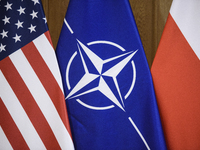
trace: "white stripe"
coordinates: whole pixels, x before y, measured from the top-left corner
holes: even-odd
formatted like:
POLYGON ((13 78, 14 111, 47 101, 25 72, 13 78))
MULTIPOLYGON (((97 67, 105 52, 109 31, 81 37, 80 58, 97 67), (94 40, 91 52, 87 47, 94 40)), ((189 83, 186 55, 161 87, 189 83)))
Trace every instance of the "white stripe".
POLYGON ((5 134, 0 125, 0 149, 5 150, 13 150, 13 149, 5 134))
POLYGON ((49 42, 45 35, 43 33, 42 35, 35 39, 33 42, 41 55, 49 68, 51 72, 55 78, 59 85, 62 91, 63 91, 63 89, 61 77, 57 61, 56 57, 55 52, 52 46, 49 42))
POLYGON ((72 35, 73 33, 73 31, 69 25, 65 18, 64 17, 64 22, 71 33, 72 35))
POLYGON ((142 140, 148 150, 150 150, 150 149, 146 141, 141 133, 134 122, 133 121, 131 117, 128 118, 131 123, 135 129, 142 140))
MULTIPOLYGON (((16 125, 20 131, 30 149, 46 149, 41 140, 39 136, 33 126, 26 113, 21 105, 14 92, 11 88, 9 84, 3 74, 1 70, 0 71, 0 96, 5 105, 13 119, 16 125)), ((16 52, 12 54, 13 55, 15 55, 16 52)))
POLYGON ((11 55, 11 59, 19 73, 20 74, 31 93, 41 110, 50 126, 57 140, 61 147, 61 149, 73 148, 73 146, 71 138, 60 117, 54 105, 49 96, 45 90, 45 89, 36 75, 34 71, 30 65, 28 61, 23 54, 22 51, 17 51, 19 52, 15 54, 17 55, 11 55))
POLYGON ((200 59, 200 45, 199 41, 200 37, 200 1, 198 0, 174 0, 171 7, 170 12, 170 13, 181 31, 188 42, 199 59, 200 59))
POLYGON ((77 54, 77 52, 76 50, 70 59, 67 65, 66 72, 66 81, 68 89, 70 90, 71 88, 69 81, 69 70, 73 60, 77 54))

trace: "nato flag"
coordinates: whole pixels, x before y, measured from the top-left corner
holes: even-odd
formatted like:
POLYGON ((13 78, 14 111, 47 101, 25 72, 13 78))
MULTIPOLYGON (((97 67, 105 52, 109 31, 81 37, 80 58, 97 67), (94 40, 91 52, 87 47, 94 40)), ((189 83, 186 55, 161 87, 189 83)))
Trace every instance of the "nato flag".
POLYGON ((68 9, 60 36, 56 52, 61 71, 64 88, 66 103, 68 109, 69 117, 75 149, 80 150, 141 150, 145 149, 160 150, 166 149, 163 133, 153 87, 152 80, 143 48, 131 9, 128 0, 71 0, 69 4, 68 9))

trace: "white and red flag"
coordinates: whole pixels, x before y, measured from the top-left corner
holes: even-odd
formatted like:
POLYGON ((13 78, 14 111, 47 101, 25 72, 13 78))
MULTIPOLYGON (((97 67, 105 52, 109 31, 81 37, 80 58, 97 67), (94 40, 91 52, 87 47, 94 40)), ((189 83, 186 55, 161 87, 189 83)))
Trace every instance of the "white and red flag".
POLYGON ((200 1, 196 0, 174 0, 171 7, 170 11, 162 37, 151 70, 158 103, 159 108, 164 131, 168 149, 180 150, 193 149, 200 149, 200 143, 199 141, 200 137, 200 85, 200 38, 200 1))
POLYGON ((64 97, 63 92, 61 79, 54 50, 51 41, 42 7, 41 1, 37 0, 22 1, 20 0, 4 0, 0 2, 0 8, 1 12, 0 17, 0 149, 31 149, 35 150, 42 149, 74 149, 73 146, 64 97))

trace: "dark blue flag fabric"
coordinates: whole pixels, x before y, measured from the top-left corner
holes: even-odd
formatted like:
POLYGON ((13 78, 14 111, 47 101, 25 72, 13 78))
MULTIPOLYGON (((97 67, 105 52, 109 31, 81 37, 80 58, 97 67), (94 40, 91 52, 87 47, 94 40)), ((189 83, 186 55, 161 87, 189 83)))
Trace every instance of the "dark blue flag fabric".
POLYGON ((60 36, 56 52, 62 76, 66 101, 75 149, 80 150, 141 150, 145 149, 160 150, 166 149, 156 101, 150 72, 143 48, 130 6, 129 2, 125 0, 71 0, 69 4, 68 9, 60 36))

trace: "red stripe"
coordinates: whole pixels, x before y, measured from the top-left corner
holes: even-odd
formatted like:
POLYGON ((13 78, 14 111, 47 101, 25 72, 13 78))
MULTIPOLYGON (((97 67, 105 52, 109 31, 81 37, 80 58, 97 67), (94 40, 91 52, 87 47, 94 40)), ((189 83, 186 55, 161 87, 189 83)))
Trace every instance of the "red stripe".
POLYGON ((0 125, 2 128, 6 136, 13 148, 14 149, 24 149, 28 150, 29 148, 24 139, 22 135, 16 125, 14 121, 8 111, 1 98, 0 96, 0 125))
POLYGON ((67 114, 65 101, 63 93, 53 75, 49 69, 45 62, 42 58, 40 54, 34 44, 35 43, 30 43, 28 44, 22 48, 23 53, 24 53, 32 67, 36 73, 37 75, 44 87, 51 99, 59 114, 69 133, 71 136, 70 127, 67 114), (37 58, 37 61, 34 59, 37 58))
POLYGON ((51 39, 50 32, 48 31, 44 33, 49 42, 52 46, 53 48, 53 44, 51 39))
POLYGON ((10 59, 6 58, 6 61, 2 61, 0 65, 0 67, 4 75, 15 93, 20 102, 27 114, 33 125, 38 133, 40 137, 47 149, 60 149, 60 147, 50 127, 41 111, 30 92, 19 74, 13 64, 10 59))

